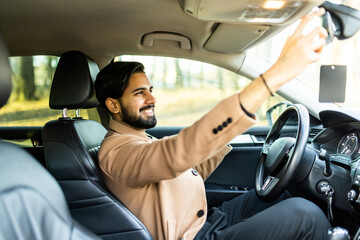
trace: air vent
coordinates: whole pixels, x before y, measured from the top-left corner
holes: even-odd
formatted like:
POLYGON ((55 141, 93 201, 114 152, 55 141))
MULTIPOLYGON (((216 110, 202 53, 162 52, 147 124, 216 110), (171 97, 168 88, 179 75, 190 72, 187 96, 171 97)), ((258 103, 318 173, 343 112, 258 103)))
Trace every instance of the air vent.
POLYGON ((309 139, 314 139, 322 130, 323 129, 312 128, 310 131, 309 135, 309 139))

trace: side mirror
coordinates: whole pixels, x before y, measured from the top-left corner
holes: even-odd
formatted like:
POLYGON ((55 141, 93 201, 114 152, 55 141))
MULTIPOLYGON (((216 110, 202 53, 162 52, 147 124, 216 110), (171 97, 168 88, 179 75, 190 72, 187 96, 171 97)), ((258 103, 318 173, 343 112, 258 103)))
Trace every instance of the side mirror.
POLYGON ((281 102, 273 106, 267 110, 266 115, 267 121, 269 126, 272 126, 273 124, 281 114, 286 108, 292 105, 290 102, 281 102))

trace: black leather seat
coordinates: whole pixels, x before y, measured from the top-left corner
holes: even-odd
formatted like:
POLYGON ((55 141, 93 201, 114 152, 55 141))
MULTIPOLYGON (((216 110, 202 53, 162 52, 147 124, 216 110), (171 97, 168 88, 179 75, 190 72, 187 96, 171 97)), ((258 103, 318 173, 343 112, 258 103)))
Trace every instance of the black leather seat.
MULTIPOLYGON (((57 182, 40 163, 24 150, 8 142, 0 141, 0 239, 94 239, 98 239, 98 237, 76 223, 71 217, 63 194, 57 182)), ((11 91, 11 73, 6 48, 0 35, 0 108, 6 103, 11 91)))
MULTIPOLYGON (((97 154, 101 143, 107 131, 102 125, 95 121, 78 118, 72 119, 65 115, 62 118, 49 122, 44 126, 43 133, 46 166, 57 180, 62 188, 69 206, 71 214, 75 219, 103 239, 151 239, 151 236, 145 227, 107 188, 98 167, 97 154)), ((93 84, 99 70, 95 62, 79 51, 71 51, 63 54, 60 59, 53 80, 50 96, 50 108, 57 109, 70 109, 92 108, 99 104, 96 99, 93 84)))
POLYGON ((56 180, 30 155, 25 150, 21 149, 14 145, 6 142, 0 142, 0 207, 0 239, 94 239, 98 239, 98 237, 81 226, 73 220, 70 214, 63 194, 56 180))

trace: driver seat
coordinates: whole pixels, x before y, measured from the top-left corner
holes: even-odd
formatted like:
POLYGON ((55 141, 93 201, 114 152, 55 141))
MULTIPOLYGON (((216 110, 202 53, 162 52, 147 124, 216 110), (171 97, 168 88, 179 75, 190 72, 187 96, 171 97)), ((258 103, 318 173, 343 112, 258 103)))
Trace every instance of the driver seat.
POLYGON ((101 124, 95 121, 82 119, 79 115, 74 118, 67 117, 66 109, 83 109, 95 107, 99 104, 96 98, 93 84, 99 71, 97 64, 82 52, 76 51, 70 51, 62 54, 55 72, 50 94, 50 109, 63 109, 63 117, 46 123, 43 130, 43 138, 46 166, 59 183, 64 192, 72 217, 103 239, 153 239, 145 226, 107 189, 99 168, 97 154, 101 143, 107 131, 101 124))

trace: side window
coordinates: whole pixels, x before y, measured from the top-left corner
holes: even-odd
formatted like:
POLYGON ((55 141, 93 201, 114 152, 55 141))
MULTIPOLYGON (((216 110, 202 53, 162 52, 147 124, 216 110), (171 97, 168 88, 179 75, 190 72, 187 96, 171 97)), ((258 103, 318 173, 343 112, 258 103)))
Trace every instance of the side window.
MULTIPOLYGON (((24 56, 22 57, 10 57, 10 63, 12 70, 12 92, 8 102, 0 111, 0 126, 42 126, 47 122, 51 120, 56 119, 62 115, 62 110, 51 110, 49 107, 49 96, 53 77, 59 58, 54 56, 24 56)), ((68 116, 75 116, 75 111, 69 111, 68 116)), ((83 117, 87 117, 85 111, 84 112, 83 117)))
MULTIPOLYGON (((186 126, 190 125, 200 118, 224 98, 242 90, 251 82, 249 79, 227 70, 205 63, 185 59, 145 56, 127 56, 117 56, 116 61, 137 61, 145 64, 145 71, 154 86, 154 94, 157 99, 156 113, 158 122, 158 126, 186 126)), ((266 112, 269 108, 277 103, 287 101, 281 97, 277 95, 268 100, 259 110, 256 114, 259 120, 258 125, 267 125, 266 112)))

